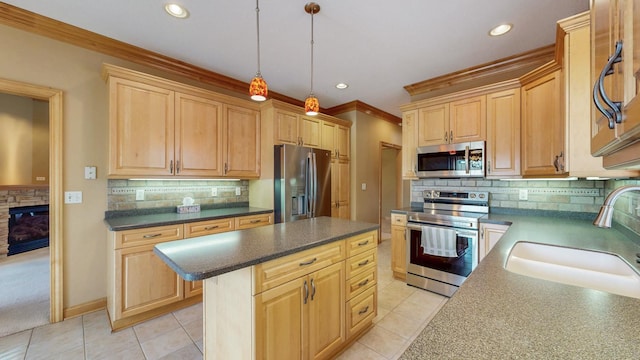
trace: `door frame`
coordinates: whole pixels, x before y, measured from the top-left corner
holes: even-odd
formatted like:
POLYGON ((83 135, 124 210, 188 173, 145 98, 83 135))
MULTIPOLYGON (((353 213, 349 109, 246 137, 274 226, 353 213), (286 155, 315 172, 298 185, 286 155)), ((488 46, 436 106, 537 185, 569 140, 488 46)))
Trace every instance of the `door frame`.
POLYGON ((49 212, 50 220, 49 231, 50 265, 50 322, 55 323, 63 320, 63 232, 62 228, 63 218, 62 204, 63 194, 62 190, 63 172, 63 109, 63 94, 61 90, 0 78, 0 92, 8 94, 27 97, 35 99, 48 101, 49 105, 49 212))
MULTIPOLYGON (((379 149, 378 170, 378 191, 379 189, 378 198, 378 220, 382 226, 382 155, 384 149, 395 149, 399 151, 396 157, 396 207, 400 207, 402 203, 402 154, 402 146, 382 141, 380 141, 379 149)), ((378 243, 381 243, 381 225, 378 229, 378 243)))

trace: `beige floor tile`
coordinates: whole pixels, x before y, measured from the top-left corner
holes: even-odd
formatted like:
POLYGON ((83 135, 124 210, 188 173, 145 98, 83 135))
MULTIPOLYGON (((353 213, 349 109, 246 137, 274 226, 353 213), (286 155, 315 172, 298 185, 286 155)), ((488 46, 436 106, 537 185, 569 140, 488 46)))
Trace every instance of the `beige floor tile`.
POLYGON ((377 316, 373 319, 373 323, 375 324, 381 320, 388 314, 389 314, 391 310, 383 308, 379 306, 378 307, 378 311, 377 316))
POLYGON ((198 348, 201 352, 202 353, 204 353, 204 344, 203 339, 201 339, 195 342, 195 343, 198 348))
POLYGON ((67 320, 60 322, 39 327, 34 329, 29 347, 27 351, 26 359, 39 359, 52 358, 56 357, 60 354, 66 353, 84 345, 83 335, 82 320, 81 316, 76 318, 67 320))
POLYGON ((395 287, 393 282, 383 289, 378 291, 378 306, 392 310, 400 304, 411 294, 405 291, 398 291, 395 287))
POLYGON ((163 360, 203 360, 203 355, 195 344, 191 344, 176 351, 161 358, 163 360))
POLYGON ((386 358, 364 345, 357 342, 355 342, 344 352, 335 359, 338 360, 386 360, 386 358))
POLYGON ((183 325, 194 321, 195 320, 201 320, 203 316, 203 307, 202 303, 198 303, 189 307, 176 311, 173 313, 177 320, 183 325))
POLYGON ((408 342, 404 338, 377 325, 376 325, 358 341, 356 341, 370 348, 375 352, 380 354, 386 358, 390 358, 400 350, 407 346, 408 342))
POLYGON ((421 303, 412 302, 408 298, 403 301, 396 307, 391 311, 397 314, 415 319, 420 321, 424 321, 431 318, 434 314, 438 312, 440 309, 446 302, 448 298, 442 296, 439 301, 432 301, 421 303))
POLYGON ((133 327, 139 342, 143 343, 159 336, 177 329, 182 329, 174 314, 167 314, 162 316, 137 325, 133 327))
POLYGON ((417 331, 421 330, 423 322, 414 318, 406 317, 393 312, 391 312, 385 316, 382 320, 377 323, 376 326, 379 326, 396 334, 407 340, 411 339, 417 331))
POLYGON ((27 330, 21 332, 6 336, 0 338, 0 359, 13 360, 20 360, 24 359, 31 336, 33 330, 27 330))
POLYGON ((39 354, 33 357, 27 353, 26 359, 31 360, 31 359, 44 360, 85 360, 84 351, 84 346, 80 345, 73 348, 65 350, 65 351, 53 354, 39 354))
POLYGON ((142 354, 138 341, 132 328, 128 328, 112 333, 108 332, 102 336, 92 335, 92 341, 86 341, 85 344, 87 359, 107 359, 112 358, 117 354, 133 354, 137 353, 142 354))
POLYGON ((441 303, 443 300, 447 300, 448 298, 444 296, 428 291, 416 288, 416 290, 406 300, 417 305, 433 304, 437 305, 441 303))
POLYGON ((82 318, 84 331, 85 343, 91 343, 97 340, 101 340, 105 337, 110 336, 112 332, 111 329, 106 310, 99 311, 84 315, 82 318))
POLYGON ((406 285, 406 283, 399 281, 394 281, 385 288, 385 291, 390 291, 403 296, 407 298, 419 290, 414 287, 406 285))
POLYGON ((141 346, 147 359, 152 360, 159 359, 180 349, 188 345, 193 343, 185 331, 180 326, 180 328, 163 334, 145 342, 141 342, 141 346))
POLYGON ((188 323, 184 324, 183 323, 183 327, 189 336, 194 342, 203 338, 203 318, 201 317, 199 318, 194 320, 188 323))
POLYGON ((144 360, 146 359, 138 343, 136 346, 127 348, 117 351, 111 351, 106 353, 102 353, 99 357, 92 357, 87 355, 86 360, 91 360, 97 359, 104 360, 144 360))

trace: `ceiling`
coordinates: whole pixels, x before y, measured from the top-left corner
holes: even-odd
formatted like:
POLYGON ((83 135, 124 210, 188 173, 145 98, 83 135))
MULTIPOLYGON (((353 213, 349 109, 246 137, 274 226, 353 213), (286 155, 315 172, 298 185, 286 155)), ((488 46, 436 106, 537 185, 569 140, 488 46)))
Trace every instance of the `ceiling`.
MULTIPOLYGON (((399 1, 377 0, 364 1, 352 0, 328 1, 316 0, 322 9, 314 18, 314 92, 324 109, 357 100, 397 116, 401 115, 399 106, 411 101, 403 86, 552 44, 555 40, 556 21, 589 9, 589 0, 403 0, 399 1), (505 22, 514 24, 513 31, 501 37, 488 37, 490 28, 505 22), (339 90, 334 86, 341 81, 350 85, 346 90, 339 90)), ((257 71, 255 0, 175 0, 189 9, 190 15, 187 19, 175 19, 164 12, 164 4, 170 0, 117 0, 103 1, 69 0, 3 0, 9 4, 133 45, 177 59, 247 83, 257 71)), ((310 56, 311 16, 304 11, 305 0, 262 0, 260 6, 261 72, 270 90, 303 101, 310 92, 310 56)))

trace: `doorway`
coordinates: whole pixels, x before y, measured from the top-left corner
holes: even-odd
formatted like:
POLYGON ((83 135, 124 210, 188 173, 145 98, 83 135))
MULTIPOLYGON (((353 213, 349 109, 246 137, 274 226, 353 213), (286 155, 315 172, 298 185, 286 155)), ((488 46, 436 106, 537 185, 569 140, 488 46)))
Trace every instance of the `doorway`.
POLYGON ((49 323, 63 321, 63 280, 62 223, 63 216, 62 209, 63 199, 62 182, 63 178, 62 133, 62 91, 56 89, 4 79, 0 79, 0 93, 26 97, 38 100, 48 101, 49 115, 49 236, 50 291, 50 300, 49 323))
POLYGON ((391 210, 401 208, 402 206, 402 191, 401 168, 401 146, 384 142, 380 142, 380 168, 379 180, 380 184, 379 205, 379 217, 380 231, 379 238, 381 241, 391 238, 391 210))

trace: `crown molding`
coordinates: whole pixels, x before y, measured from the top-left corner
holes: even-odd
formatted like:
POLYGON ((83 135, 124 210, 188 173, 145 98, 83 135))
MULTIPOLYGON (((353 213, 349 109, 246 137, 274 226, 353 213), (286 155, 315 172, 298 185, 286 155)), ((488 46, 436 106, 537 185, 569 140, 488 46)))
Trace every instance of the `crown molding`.
POLYGON ((374 107, 359 100, 355 100, 350 102, 329 108, 324 110, 323 113, 328 115, 335 116, 346 112, 353 111, 357 111, 362 112, 392 123, 397 125, 402 123, 402 119, 396 116, 374 107))

